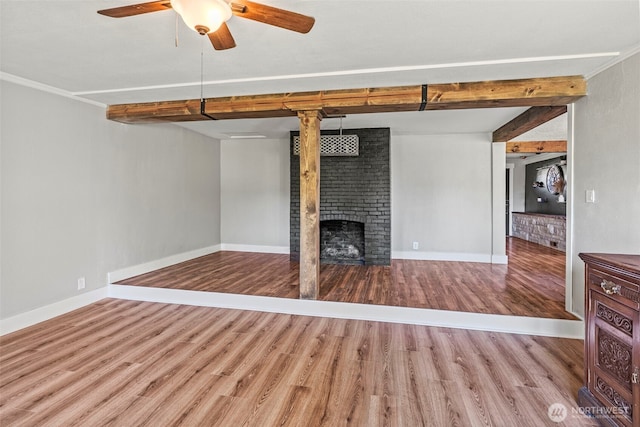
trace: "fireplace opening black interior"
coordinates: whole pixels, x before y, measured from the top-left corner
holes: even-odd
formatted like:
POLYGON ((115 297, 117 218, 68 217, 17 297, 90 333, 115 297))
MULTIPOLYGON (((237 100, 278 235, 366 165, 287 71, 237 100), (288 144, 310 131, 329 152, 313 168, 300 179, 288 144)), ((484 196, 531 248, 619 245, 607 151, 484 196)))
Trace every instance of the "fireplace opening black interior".
POLYGON ((320 222, 320 262, 326 264, 342 264, 365 265, 365 249, 364 224, 361 222, 342 220, 326 220, 320 222))

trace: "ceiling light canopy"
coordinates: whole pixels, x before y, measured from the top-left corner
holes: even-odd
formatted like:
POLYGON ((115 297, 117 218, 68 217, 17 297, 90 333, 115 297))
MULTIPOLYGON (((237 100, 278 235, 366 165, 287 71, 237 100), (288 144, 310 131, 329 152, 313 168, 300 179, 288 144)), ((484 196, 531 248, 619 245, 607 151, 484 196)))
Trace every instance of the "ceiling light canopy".
POLYGON ((170 0, 171 6, 182 18, 188 27, 202 35, 214 32, 233 15, 230 7, 224 0, 170 0))

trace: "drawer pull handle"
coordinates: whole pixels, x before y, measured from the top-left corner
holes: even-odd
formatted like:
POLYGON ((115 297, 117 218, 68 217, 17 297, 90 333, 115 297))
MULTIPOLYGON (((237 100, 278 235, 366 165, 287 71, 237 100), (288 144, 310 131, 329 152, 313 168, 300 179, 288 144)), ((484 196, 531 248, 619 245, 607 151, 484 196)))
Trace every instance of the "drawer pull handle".
POLYGON ((615 282, 608 281, 603 279, 601 284, 600 285, 606 294, 611 295, 615 294, 619 294, 621 289, 621 286, 614 283, 615 282))

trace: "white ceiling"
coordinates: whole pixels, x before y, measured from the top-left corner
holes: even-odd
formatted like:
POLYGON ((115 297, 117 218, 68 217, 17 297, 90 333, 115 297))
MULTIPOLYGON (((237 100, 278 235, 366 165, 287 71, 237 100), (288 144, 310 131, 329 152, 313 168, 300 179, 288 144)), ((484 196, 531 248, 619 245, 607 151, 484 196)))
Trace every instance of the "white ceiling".
MULTIPOLYGON (((175 48, 176 18, 173 10, 117 19, 96 14, 96 10, 135 3, 127 0, 86 1, 82 0, 0 0, 0 70, 4 79, 49 86, 62 93, 105 104, 200 98, 202 77, 205 97, 332 89, 576 75, 590 76, 640 49, 640 2, 636 0, 419 0, 367 1, 351 0, 264 0, 266 4, 313 16, 317 21, 310 33, 304 35, 233 16, 228 24, 238 47, 224 51, 214 51, 207 40, 178 23, 179 46, 175 48), (201 76, 201 57, 204 70, 201 76)), ((393 134, 430 134, 491 132, 526 109, 524 108, 354 115, 344 118, 343 127, 391 127, 393 134)), ((222 139, 235 135, 258 134, 279 138, 299 126, 296 118, 214 121, 184 124, 189 128, 222 139)), ((326 118, 322 128, 338 128, 339 120, 326 118)))

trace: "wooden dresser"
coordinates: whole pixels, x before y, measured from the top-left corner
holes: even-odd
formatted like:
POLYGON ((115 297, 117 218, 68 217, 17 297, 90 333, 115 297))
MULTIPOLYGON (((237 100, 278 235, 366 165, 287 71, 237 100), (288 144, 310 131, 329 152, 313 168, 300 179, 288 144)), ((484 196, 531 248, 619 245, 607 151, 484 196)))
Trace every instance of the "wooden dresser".
POLYGON ((596 417, 602 425, 640 427, 640 255, 621 255, 615 254, 581 253, 580 257, 585 263, 585 386, 581 388, 578 394, 578 403, 585 413, 589 413, 596 417))

